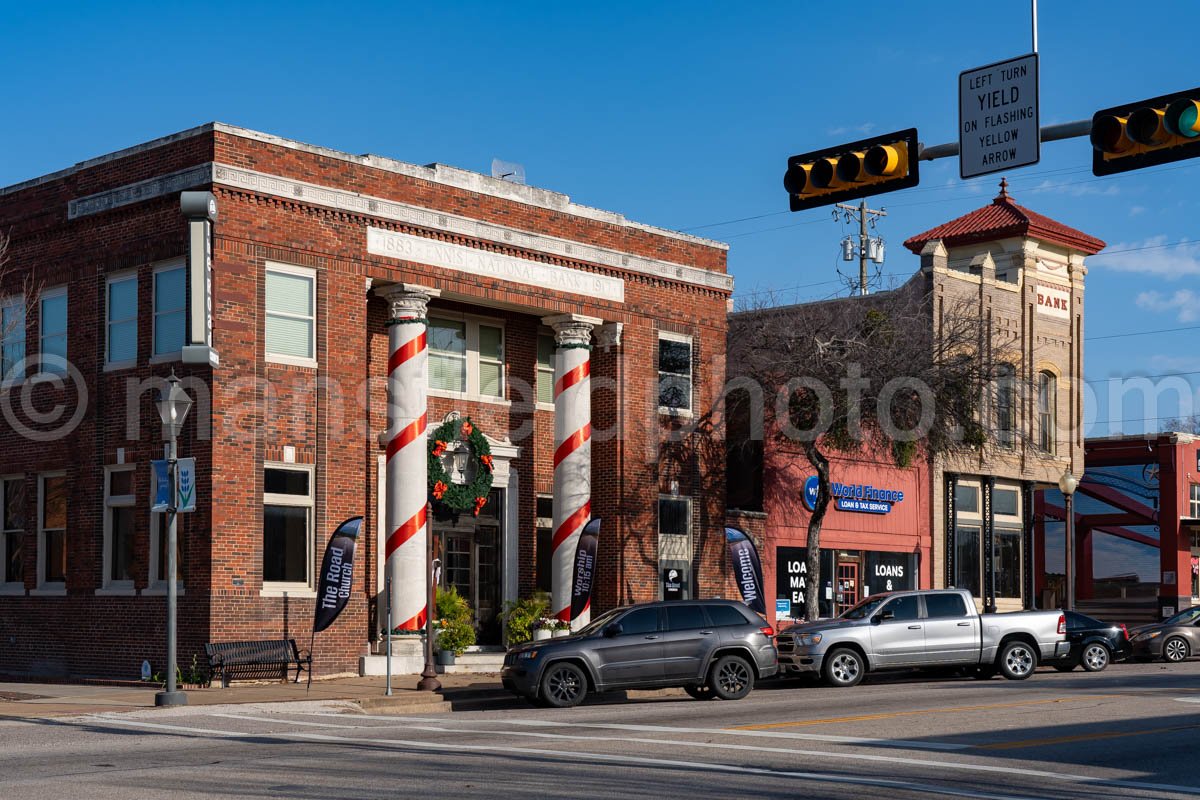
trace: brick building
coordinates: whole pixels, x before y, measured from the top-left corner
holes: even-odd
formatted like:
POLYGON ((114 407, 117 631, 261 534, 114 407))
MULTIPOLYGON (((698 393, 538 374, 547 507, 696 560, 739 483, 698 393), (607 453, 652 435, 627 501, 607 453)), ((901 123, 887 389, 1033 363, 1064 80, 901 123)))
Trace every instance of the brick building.
MULTIPOLYGON (((561 612, 574 541, 588 516, 603 518, 594 601, 599 608, 660 596, 661 564, 684 565, 687 590, 706 595, 733 593, 723 550, 724 495, 720 432, 680 437, 691 420, 705 416, 724 381, 726 306, 732 287, 722 244, 633 222, 554 193, 436 164, 422 167, 372 155, 356 156, 213 122, 0 190, 0 229, 11 235, 10 261, 4 279, 4 417, 0 431, 3 579, 0 583, 0 674, 135 676, 143 659, 162 664, 165 638, 163 515, 150 512, 150 461, 164 452, 153 394, 172 370, 196 401, 179 452, 197 458, 198 508, 180 517, 180 662, 186 666, 206 641, 308 635, 320 555, 329 534, 345 517, 365 516, 354 596, 339 621, 317 639, 316 674, 351 672, 382 629, 384 571, 394 576, 393 622, 411 629, 423 619, 423 548, 429 532, 442 547, 442 582, 456 585, 472 603, 483 643, 498 643, 501 603, 545 588, 561 612), (492 450, 493 487, 480 514, 426 515, 427 433, 454 418, 469 418, 492 450), (188 259, 189 226, 179 210, 181 190, 211 191, 217 206, 207 283, 188 259), (212 310, 201 341, 190 326, 200 305, 212 310)), ((449 473, 468 481, 466 471, 448 460, 449 473)))
MULTIPOLYGON (((938 336, 947 307, 978 313, 990 362, 1003 361, 987 428, 997 433, 986 445, 900 468, 889 453, 865 453, 831 458, 831 479, 863 495, 871 488, 894 499, 864 507, 858 502, 831 504, 822 528, 821 596, 830 600, 820 613, 834 613, 885 587, 912 588, 955 586, 972 591, 980 608, 1014 610, 1036 604, 1034 517, 1034 493, 1056 485, 1063 472, 1083 473, 1083 322, 1084 258, 1102 250, 1104 242, 1015 203, 1003 181, 999 195, 988 205, 908 239, 904 245, 920 258, 920 268, 900 291, 918 291, 931 300, 933 331, 938 336)), ((805 547, 810 506, 802 489, 813 472, 800 446, 773 435, 767 427, 757 469, 737 464, 729 482, 730 503, 762 513, 766 590, 776 586, 781 609, 794 604, 787 567, 805 547)), ((764 313, 779 313, 775 309, 732 315, 730 337, 764 313)), ((730 445, 739 439, 731 418, 730 445)), ((835 302, 860 303, 856 297, 835 302)))

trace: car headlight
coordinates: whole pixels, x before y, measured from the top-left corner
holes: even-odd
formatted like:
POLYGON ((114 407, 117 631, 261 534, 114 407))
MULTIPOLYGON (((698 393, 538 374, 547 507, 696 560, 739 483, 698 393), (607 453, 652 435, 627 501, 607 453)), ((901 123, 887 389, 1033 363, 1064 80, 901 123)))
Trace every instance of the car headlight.
POLYGON ((1135 636, 1133 640, 1136 641, 1145 641, 1162 636, 1162 631, 1155 631, 1144 632, 1135 636))
POLYGON ((539 650, 528 650, 522 652, 518 654, 518 660, 531 659, 536 658, 539 650))
POLYGON ((800 634, 798 638, 798 643, 802 646, 812 646, 820 643, 822 639, 822 634, 818 633, 810 634, 806 633, 804 634, 800 634))

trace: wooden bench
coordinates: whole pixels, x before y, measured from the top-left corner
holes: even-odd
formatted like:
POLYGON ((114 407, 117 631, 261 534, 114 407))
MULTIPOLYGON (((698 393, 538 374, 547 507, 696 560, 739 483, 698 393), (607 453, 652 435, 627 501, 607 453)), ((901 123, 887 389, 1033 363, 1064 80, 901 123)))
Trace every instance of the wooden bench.
POLYGON ((296 669, 295 683, 299 681, 302 670, 307 670, 311 673, 311 653, 299 649, 294 638, 277 640, 242 641, 207 643, 205 648, 209 669, 209 682, 215 675, 220 674, 221 687, 228 687, 232 671, 246 677, 273 677, 277 675, 286 682, 289 670, 294 664, 296 669))

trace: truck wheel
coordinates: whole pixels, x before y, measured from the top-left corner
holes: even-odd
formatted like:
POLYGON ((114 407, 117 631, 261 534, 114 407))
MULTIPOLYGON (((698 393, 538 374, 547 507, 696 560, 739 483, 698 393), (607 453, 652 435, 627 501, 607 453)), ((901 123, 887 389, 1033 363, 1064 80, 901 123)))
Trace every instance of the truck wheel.
POLYGON ((741 699, 750 693, 754 685, 754 673, 752 667, 741 657, 734 655, 728 655, 720 657, 710 670, 708 686, 711 691, 719 700, 736 700, 741 699))
POLYGON ((1175 663, 1184 661, 1190 656, 1190 649, 1187 642, 1181 637, 1176 636, 1168 639, 1163 643, 1162 652, 1164 661, 1175 663))
POLYGON ((826 657, 823 666, 823 673, 826 683, 831 686, 839 688, 845 688, 854 686, 861 682, 866 672, 866 666, 863 658, 856 651, 845 648, 832 650, 826 657))
POLYGON ((998 668, 1002 675, 1008 680, 1024 680, 1031 676, 1037 667, 1037 654, 1033 647, 1022 641, 1012 641, 1003 647, 998 658, 998 668))
POLYGON ((575 706, 582 702, 587 692, 587 681, 582 671, 576 666, 568 662, 561 662, 548 667, 541 683, 540 698, 549 706, 557 708, 567 708, 575 706))
POLYGON ((1108 666, 1110 659, 1110 654, 1108 649, 1105 645, 1098 643, 1093 643, 1084 649, 1080 662, 1085 671, 1092 672, 1097 672, 1102 671, 1108 666))

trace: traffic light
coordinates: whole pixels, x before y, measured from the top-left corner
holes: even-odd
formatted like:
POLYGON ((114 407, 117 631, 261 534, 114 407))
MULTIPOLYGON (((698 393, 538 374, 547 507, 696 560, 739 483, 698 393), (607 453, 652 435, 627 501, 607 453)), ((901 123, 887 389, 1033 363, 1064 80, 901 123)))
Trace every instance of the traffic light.
POLYGON ((1098 111, 1093 117, 1090 136, 1093 147, 1093 172, 1097 177, 1200 156, 1200 88, 1098 111))
POLYGON ((919 183, 917 132, 915 128, 900 131, 822 150, 789 157, 783 184, 789 195, 791 212, 914 186, 919 183))

